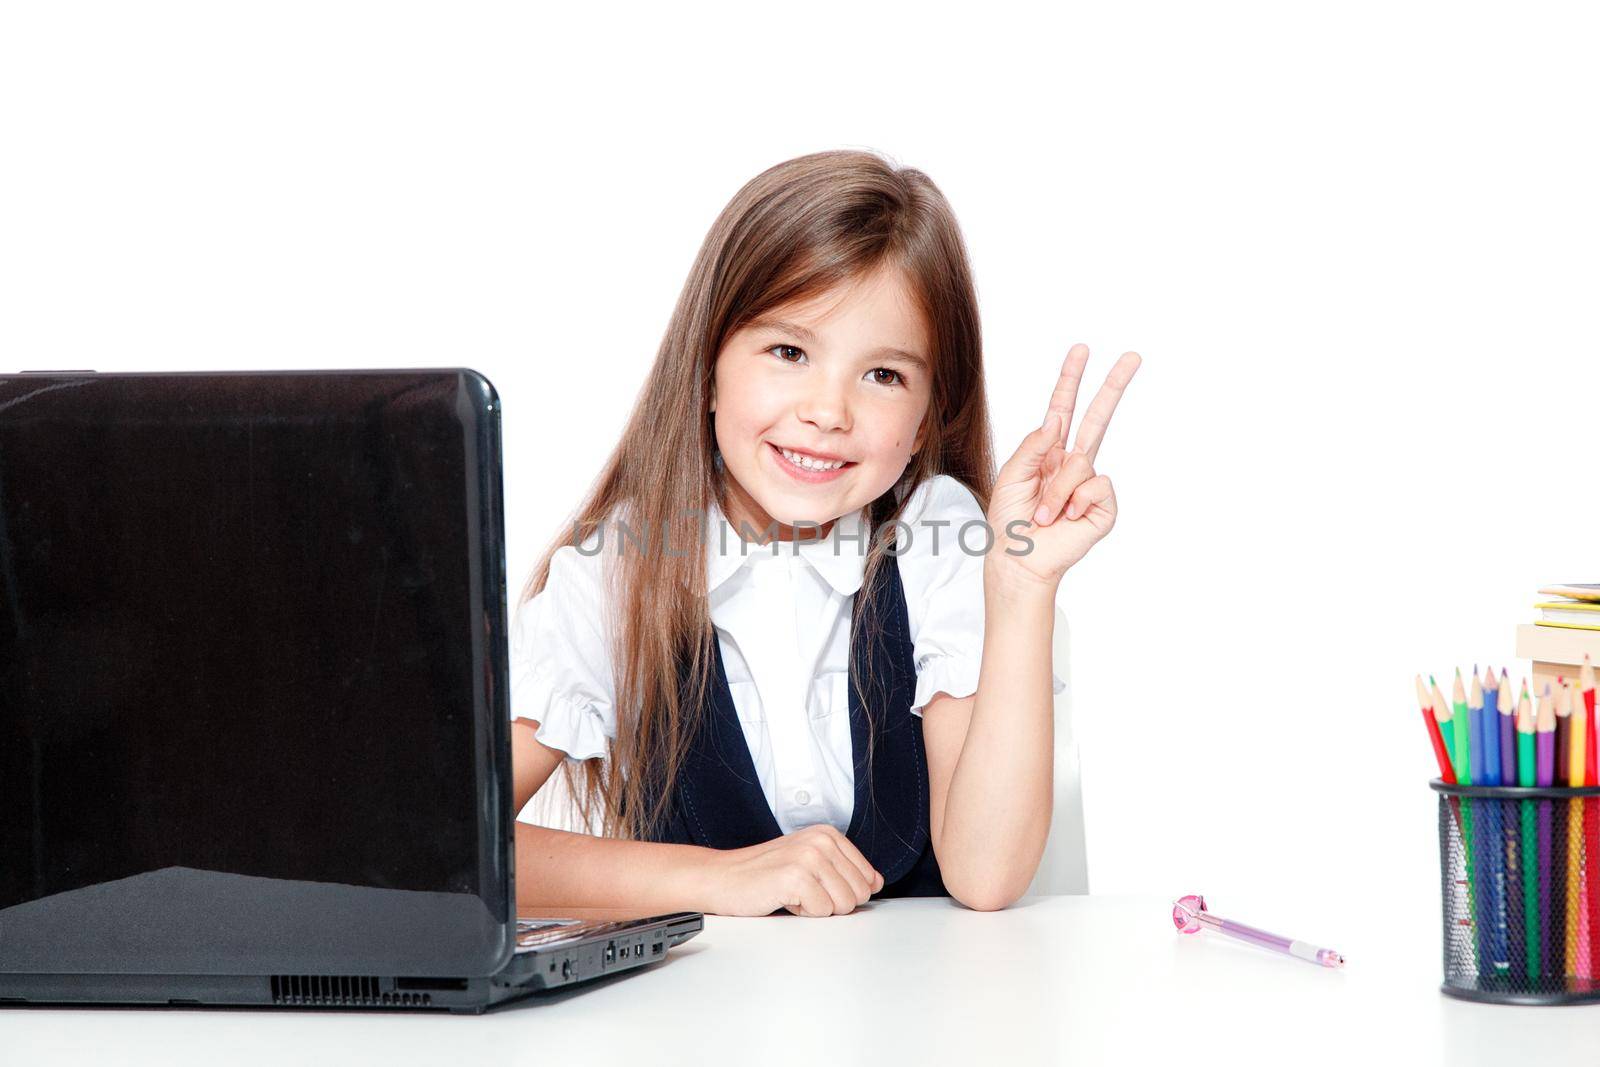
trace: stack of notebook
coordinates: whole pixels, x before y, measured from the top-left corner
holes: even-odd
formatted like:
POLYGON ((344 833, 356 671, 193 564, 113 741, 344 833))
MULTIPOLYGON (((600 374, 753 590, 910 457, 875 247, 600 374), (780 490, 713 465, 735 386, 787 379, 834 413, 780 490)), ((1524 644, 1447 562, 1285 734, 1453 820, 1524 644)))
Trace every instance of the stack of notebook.
POLYGON ((1594 662, 1600 663, 1600 584, 1562 584, 1542 587, 1538 592, 1545 598, 1535 605, 1542 615, 1535 623, 1520 625, 1517 632, 1517 656, 1533 661, 1534 690, 1541 691, 1545 682, 1555 684, 1559 678, 1574 678, 1586 652, 1594 662))
POLYGON ((1540 589, 1538 593, 1552 598, 1535 605, 1543 614, 1537 625, 1593 630, 1600 630, 1600 584, 1570 584, 1547 586, 1540 589))

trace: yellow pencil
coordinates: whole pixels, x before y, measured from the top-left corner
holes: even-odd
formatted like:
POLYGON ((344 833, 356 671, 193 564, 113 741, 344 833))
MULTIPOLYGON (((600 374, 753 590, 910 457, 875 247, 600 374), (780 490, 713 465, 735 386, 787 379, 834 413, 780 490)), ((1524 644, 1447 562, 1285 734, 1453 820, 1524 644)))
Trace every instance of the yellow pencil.
MULTIPOLYGON (((1567 950, 1567 974, 1572 975, 1585 974, 1588 969, 1587 938, 1579 938, 1579 922, 1584 913, 1582 846, 1583 800, 1574 797, 1569 803, 1567 854, 1567 919, 1566 928, 1567 950)), ((1581 714, 1569 714, 1569 729, 1568 786, 1582 786, 1584 779, 1586 745, 1585 720, 1581 714)), ((1562 687, 1566 702, 1571 706, 1571 688, 1569 684, 1562 687)))
MULTIPOLYGON (((1571 912, 1575 899, 1570 887, 1574 866, 1571 861, 1569 828, 1565 840, 1552 840, 1548 866, 1553 905, 1549 910, 1552 950, 1550 964, 1553 975, 1571 974, 1576 936, 1576 928, 1571 912)), ((1562 687, 1556 691, 1553 703, 1554 721, 1554 773, 1550 783, 1556 787, 1566 787, 1569 782, 1571 708, 1566 699, 1566 689, 1562 687)), ((1553 814, 1563 814, 1567 809, 1553 807, 1553 814)))

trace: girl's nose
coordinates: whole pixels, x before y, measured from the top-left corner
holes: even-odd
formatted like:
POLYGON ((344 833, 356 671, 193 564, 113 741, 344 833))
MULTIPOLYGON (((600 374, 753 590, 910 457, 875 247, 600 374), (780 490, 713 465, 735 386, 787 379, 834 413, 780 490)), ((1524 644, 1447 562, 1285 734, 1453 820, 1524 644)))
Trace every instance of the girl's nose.
POLYGON ((851 416, 845 390, 835 385, 823 384, 801 396, 796 408, 797 417, 823 431, 850 430, 851 416))

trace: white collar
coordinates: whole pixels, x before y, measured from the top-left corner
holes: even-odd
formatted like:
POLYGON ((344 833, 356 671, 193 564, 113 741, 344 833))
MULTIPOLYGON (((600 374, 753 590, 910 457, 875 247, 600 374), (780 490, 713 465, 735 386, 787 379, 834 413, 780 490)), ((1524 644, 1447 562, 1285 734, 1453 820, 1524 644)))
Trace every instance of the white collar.
POLYGON ((773 540, 765 544, 744 541, 713 498, 709 504, 706 532, 706 569, 708 594, 753 558, 798 554, 842 596, 849 596, 859 589, 863 581, 865 558, 869 546, 865 534, 864 508, 839 517, 833 524, 826 537, 802 541, 773 540))

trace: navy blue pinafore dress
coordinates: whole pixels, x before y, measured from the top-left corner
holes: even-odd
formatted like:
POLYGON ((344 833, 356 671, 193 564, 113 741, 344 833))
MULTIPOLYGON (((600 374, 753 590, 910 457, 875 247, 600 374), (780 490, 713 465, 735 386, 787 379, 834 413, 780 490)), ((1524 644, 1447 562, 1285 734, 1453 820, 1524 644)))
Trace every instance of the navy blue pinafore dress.
MULTIPOLYGON (((917 681, 904 592, 896 559, 886 554, 875 578, 870 617, 862 609, 864 589, 852 606, 849 702, 854 771, 854 808, 846 836, 884 878, 884 888, 873 897, 947 896, 929 836, 929 786, 921 717, 909 713, 917 681), (867 724, 870 715, 873 732, 871 759, 868 767, 867 724), (863 688, 868 707, 861 706, 863 688)), ((727 682, 719 641, 715 643, 714 677, 709 678, 697 733, 692 739, 655 841, 727 849, 751 846, 783 835, 761 787, 727 682)), ((680 671, 680 691, 687 692, 687 670, 680 671)))

